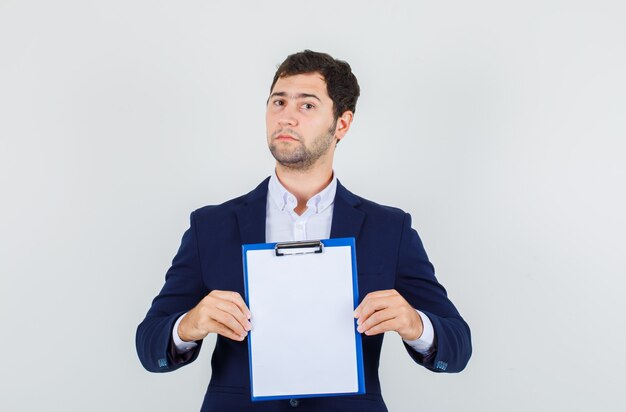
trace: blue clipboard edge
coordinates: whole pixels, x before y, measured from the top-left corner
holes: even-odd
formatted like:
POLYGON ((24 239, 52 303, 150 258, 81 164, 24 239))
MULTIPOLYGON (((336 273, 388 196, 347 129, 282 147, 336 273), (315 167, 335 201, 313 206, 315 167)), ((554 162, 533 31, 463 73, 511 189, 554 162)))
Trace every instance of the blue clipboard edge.
MULTIPOLYGON (((357 364, 358 389, 356 392, 340 393, 318 394, 304 394, 272 396, 261 396, 257 397, 253 396, 251 343, 252 337, 252 333, 248 333, 248 347, 250 378, 250 392, 252 401, 264 401, 286 399, 338 396, 366 394, 361 334, 357 330, 356 318, 354 324, 357 364)), ((323 239, 321 241, 325 247, 342 246, 350 246, 351 250, 353 287, 353 307, 355 310, 359 302, 358 273, 356 257, 356 246, 354 237, 345 238, 323 239)), ((242 244, 242 250, 245 302, 249 308, 248 278, 247 257, 246 252, 252 250, 261 250, 274 249, 277 243, 262 243, 258 244, 242 244)))

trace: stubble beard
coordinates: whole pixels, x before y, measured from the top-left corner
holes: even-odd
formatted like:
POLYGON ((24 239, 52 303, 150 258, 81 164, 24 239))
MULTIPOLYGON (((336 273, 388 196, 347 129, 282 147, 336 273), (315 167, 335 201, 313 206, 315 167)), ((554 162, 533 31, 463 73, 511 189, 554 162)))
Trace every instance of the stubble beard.
POLYGON ((274 135, 281 133, 289 133, 295 136, 300 140, 291 144, 297 144, 296 147, 290 150, 287 149, 281 150, 281 143, 271 140, 269 147, 270 151, 275 159, 282 166, 294 170, 305 171, 311 169, 318 159, 328 152, 331 146, 335 141, 335 137, 336 119, 325 133, 323 133, 313 140, 311 147, 306 147, 302 140, 301 136, 293 131, 288 129, 275 132, 274 135))

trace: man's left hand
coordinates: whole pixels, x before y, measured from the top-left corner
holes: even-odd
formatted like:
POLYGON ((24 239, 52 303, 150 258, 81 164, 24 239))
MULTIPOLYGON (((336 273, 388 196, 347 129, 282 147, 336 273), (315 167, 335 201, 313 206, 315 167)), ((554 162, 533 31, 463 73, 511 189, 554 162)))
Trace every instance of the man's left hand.
POLYGON ((357 320, 358 327, 357 331, 365 334, 369 336, 383 333, 389 331, 396 331, 404 340, 415 340, 422 336, 423 328, 423 324, 420 316, 414 308, 394 289, 371 292, 367 295, 355 310, 354 315, 357 320))

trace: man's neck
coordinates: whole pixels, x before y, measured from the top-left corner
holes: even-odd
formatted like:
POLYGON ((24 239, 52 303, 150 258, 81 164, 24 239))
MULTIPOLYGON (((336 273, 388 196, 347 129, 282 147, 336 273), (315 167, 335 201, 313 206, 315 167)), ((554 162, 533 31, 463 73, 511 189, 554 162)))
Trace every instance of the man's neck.
POLYGON ((281 184, 292 194, 297 198, 297 206, 294 211, 300 215, 307 209, 306 202, 316 194, 320 192, 331 182, 333 177, 332 164, 329 164, 328 167, 318 167, 305 171, 290 169, 277 164, 276 167, 276 174, 281 184))

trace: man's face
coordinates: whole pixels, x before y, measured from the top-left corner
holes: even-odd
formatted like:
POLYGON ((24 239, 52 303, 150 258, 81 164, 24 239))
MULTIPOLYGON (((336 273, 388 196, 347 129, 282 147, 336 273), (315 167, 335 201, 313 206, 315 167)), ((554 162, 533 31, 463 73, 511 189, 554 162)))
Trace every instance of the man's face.
POLYGON ((308 73, 279 78, 273 88, 267 104, 266 123, 268 145, 272 154, 279 164, 292 169, 308 170, 316 164, 319 159, 332 161, 332 154, 334 150, 336 123, 333 112, 333 103, 328 95, 325 81, 319 73, 308 73))

